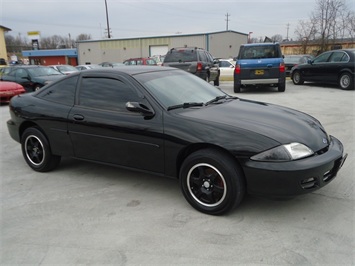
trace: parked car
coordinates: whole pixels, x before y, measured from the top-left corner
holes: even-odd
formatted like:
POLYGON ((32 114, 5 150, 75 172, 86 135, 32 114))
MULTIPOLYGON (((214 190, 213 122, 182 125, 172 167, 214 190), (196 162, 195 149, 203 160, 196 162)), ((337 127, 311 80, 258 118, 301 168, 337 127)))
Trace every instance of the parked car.
POLYGON ((298 65, 293 68, 291 72, 291 79, 295 85, 302 85, 305 81, 309 82, 338 84, 341 89, 346 90, 354 90, 355 64, 355 49, 347 49, 343 50, 334 50, 325 52, 321 54, 314 59, 305 64, 298 65))
POLYGON ((24 159, 31 169, 40 172, 49 171, 57 167, 62 155, 105 164, 115 165, 179 179, 182 192, 189 203, 198 210, 210 214, 222 214, 237 206, 241 201, 245 193, 275 197, 288 197, 315 191, 331 182, 346 159, 342 143, 334 137, 329 135, 318 120, 302 112, 271 104, 252 101, 231 96, 192 74, 175 68, 138 66, 112 69, 104 68, 75 73, 47 86, 41 90, 12 98, 10 105, 11 118, 7 123, 10 136, 21 144, 24 159))
POLYGON ((162 65, 165 58, 165 55, 155 55, 150 58, 154 59, 156 61, 157 65, 161 66, 162 65))
POLYGON ((0 77, 0 80, 16 82, 24 87, 26 91, 33 91, 38 90, 45 85, 46 85, 57 79, 61 78, 65 75, 57 71, 52 68, 45 66, 29 65, 31 66, 24 65, 20 66, 12 67, 9 73, 5 74, 0 77))
POLYGON ((71 74, 79 71, 78 69, 73 66, 69 65, 49 65, 49 67, 50 67, 65 75, 71 74))
POLYGON ((8 103, 12 97, 26 92, 24 88, 19 84, 13 82, 1 81, 0 82, 0 103, 8 103))
POLYGON ((253 43, 241 45, 237 59, 234 75, 234 92, 238 93, 241 92, 241 87, 247 88, 247 86, 252 86, 256 87, 262 85, 277 86, 279 92, 284 92, 286 87, 285 65, 279 43, 253 43))
POLYGON ((0 79, 1 77, 2 76, 8 74, 13 68, 15 66, 3 66, 5 67, 1 67, 0 70, 0 79))
POLYGON ((99 66, 104 67, 111 67, 111 68, 124 66, 124 65, 123 63, 111 62, 103 62, 99 64, 99 66))
POLYGON ((175 67, 191 73, 207 81, 208 82, 213 81, 215 86, 219 86, 219 82, 220 72, 218 64, 218 60, 215 60, 209 52, 201 48, 191 47, 186 47, 182 48, 172 48, 166 55, 163 64, 163 66, 175 67))
POLYGON ((235 63, 234 59, 218 59, 219 63, 220 75, 220 80, 229 81, 233 81, 235 67, 235 63))
POLYGON ((79 65, 74 68, 78 69, 79 71, 86 70, 96 68, 98 68, 103 67, 97 64, 82 64, 84 65, 79 65))
POLYGON ((306 63, 314 58, 312 55, 305 54, 302 54, 298 55, 285 55, 284 57, 285 69, 287 78, 288 77, 290 76, 291 70, 293 67, 297 65, 306 63))
POLYGON ((125 65, 131 66, 132 65, 157 65, 157 62, 152 58, 131 58, 126 60, 122 63, 125 65))

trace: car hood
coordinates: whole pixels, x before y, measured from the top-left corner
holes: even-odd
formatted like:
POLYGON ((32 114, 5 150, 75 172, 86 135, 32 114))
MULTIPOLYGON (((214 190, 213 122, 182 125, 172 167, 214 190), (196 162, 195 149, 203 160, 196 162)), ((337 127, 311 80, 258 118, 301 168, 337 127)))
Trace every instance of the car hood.
POLYGON ((263 135, 281 144, 288 144, 294 142, 302 143, 306 145, 316 152, 324 148, 329 145, 329 139, 327 134, 318 120, 307 114, 288 108, 271 104, 240 99, 219 104, 211 105, 203 108, 195 109, 191 109, 181 114, 187 118, 193 119, 197 119, 202 122, 204 120, 209 123, 214 123, 216 127, 231 127, 238 128, 263 135))

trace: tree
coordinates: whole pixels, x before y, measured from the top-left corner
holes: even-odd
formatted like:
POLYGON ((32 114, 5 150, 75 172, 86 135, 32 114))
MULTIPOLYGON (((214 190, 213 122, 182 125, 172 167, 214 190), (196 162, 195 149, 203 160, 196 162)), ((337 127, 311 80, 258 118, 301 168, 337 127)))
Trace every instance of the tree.
POLYGON ((270 39, 274 42, 282 42, 283 40, 283 39, 282 35, 278 34, 274 35, 271 37, 272 38, 270 39))
POLYGON ((317 0, 315 11, 311 15, 309 21, 300 21, 295 33, 300 41, 303 43, 303 50, 306 51, 307 45, 310 41, 316 42, 319 46, 319 53, 330 49, 335 40, 344 38, 353 37, 355 29, 354 26, 354 19, 355 15, 353 11, 350 11, 345 0, 317 0))
MULTIPOLYGON (((91 39, 91 34, 79 34, 74 41, 68 33, 68 37, 63 37, 58 35, 54 35, 49 37, 41 37, 39 40, 39 49, 53 49, 72 48, 76 47, 76 41, 83 40, 87 40, 91 39)), ((18 36, 14 37, 6 32, 5 37, 5 41, 8 53, 21 53, 22 50, 32 50, 32 46, 31 42, 25 37, 23 37, 19 34, 18 36)))

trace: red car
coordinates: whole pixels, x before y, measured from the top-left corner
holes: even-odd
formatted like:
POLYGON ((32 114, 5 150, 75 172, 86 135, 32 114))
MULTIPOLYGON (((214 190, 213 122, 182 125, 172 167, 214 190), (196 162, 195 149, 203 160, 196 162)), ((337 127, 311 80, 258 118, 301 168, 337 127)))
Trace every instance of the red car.
POLYGON ((155 65, 155 66, 157 65, 156 61, 152 58, 131 58, 126 60, 122 63, 125 65, 155 65))
POLYGON ((23 86, 19 84, 13 82, 1 81, 0 82, 0 103, 9 103, 9 102, 12 97, 26 92, 23 86))

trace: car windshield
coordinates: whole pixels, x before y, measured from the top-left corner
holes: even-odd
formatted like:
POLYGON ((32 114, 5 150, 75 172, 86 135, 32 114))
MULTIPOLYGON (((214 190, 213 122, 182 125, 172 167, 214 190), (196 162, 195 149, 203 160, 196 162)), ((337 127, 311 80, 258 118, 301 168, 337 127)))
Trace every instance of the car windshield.
POLYGON ((62 74, 55 70, 49 67, 35 67, 37 68, 32 68, 28 69, 29 73, 34 77, 43 76, 58 75, 62 75, 62 74))
POLYGON ((206 103, 220 96, 227 96, 225 93, 200 78, 183 71, 175 70, 167 71, 152 72, 139 74, 134 76, 139 82, 143 84, 150 93, 167 109, 172 106, 189 103, 206 103))
POLYGON ((167 53, 167 54, 165 57, 164 62, 186 62, 197 61, 197 55, 195 50, 193 49, 184 49, 182 50, 173 50, 167 53))

